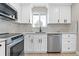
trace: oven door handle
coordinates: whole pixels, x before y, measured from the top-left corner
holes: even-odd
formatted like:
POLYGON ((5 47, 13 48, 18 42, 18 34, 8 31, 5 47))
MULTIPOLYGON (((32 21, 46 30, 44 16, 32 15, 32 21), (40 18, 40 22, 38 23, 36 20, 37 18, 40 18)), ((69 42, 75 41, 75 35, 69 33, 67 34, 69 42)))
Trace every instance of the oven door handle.
POLYGON ((13 43, 6 45, 9 47, 11 47, 15 45, 24 40, 25 39, 21 39, 16 41, 13 42, 13 43))

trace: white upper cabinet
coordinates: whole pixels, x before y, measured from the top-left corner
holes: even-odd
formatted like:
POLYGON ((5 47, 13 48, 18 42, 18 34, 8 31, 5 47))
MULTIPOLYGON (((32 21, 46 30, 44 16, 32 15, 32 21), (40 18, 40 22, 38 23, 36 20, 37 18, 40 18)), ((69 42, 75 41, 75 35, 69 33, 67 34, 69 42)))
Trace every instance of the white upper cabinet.
POLYGON ((60 6, 60 23, 71 23, 71 6, 60 6))
POLYGON ((20 23, 24 23, 28 24, 31 23, 30 19, 30 15, 31 9, 30 4, 26 3, 28 4, 22 3, 24 4, 16 3, 10 3, 17 11, 18 17, 17 22, 20 23))
POLYGON ((23 4, 21 9, 22 15, 22 22, 25 23, 30 23, 30 13, 31 9, 30 4, 23 4))
POLYGON ((49 16, 48 20, 48 24, 54 24, 52 23, 57 24, 55 23, 59 24, 57 23, 62 24, 66 24, 71 23, 71 5, 62 5, 64 4, 60 5, 56 5, 50 4, 48 6, 48 16, 49 16))
POLYGON ((48 23, 58 23, 59 21, 59 7, 57 6, 49 6, 49 10, 48 8, 49 12, 49 16, 48 23))
POLYGON ((17 11, 17 21, 15 22, 21 23, 22 22, 21 19, 22 18, 21 15, 21 7, 20 3, 11 3, 9 4, 13 6, 12 7, 17 11))
MULTIPOLYGON (((32 22, 32 16, 33 18, 32 12, 33 14, 32 9, 34 7, 46 7, 48 12, 47 13, 47 23, 50 24, 70 24, 71 22, 71 4, 50 4, 52 3, 48 4, 36 4, 22 3, 23 4, 17 3, 9 3, 14 6, 17 11, 18 15, 18 17, 17 22, 22 23, 31 24, 32 22)), ((42 10, 41 9, 41 11, 42 11, 42 10)))

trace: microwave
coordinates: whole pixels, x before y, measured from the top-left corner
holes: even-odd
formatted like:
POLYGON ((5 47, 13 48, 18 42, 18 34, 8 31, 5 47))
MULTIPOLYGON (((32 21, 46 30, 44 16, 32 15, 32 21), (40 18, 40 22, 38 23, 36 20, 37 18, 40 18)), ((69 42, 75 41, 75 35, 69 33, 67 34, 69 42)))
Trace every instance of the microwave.
POLYGON ((10 4, 4 3, 0 3, 0 19, 12 20, 16 20, 17 18, 17 11, 12 8, 10 4))

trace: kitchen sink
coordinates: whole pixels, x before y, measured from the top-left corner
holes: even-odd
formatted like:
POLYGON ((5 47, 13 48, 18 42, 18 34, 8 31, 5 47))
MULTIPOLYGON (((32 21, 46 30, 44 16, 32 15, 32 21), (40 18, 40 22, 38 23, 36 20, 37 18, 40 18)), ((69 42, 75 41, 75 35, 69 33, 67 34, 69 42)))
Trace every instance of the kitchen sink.
POLYGON ((45 32, 34 32, 37 33, 47 33, 45 32))

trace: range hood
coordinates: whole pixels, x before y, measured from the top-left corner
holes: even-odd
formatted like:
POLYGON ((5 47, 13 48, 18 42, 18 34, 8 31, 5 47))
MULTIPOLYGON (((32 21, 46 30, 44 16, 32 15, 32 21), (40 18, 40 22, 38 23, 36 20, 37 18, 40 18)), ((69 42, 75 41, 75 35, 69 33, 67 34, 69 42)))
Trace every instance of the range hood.
POLYGON ((17 11, 10 7, 8 4, 4 3, 0 3, 0 19, 9 20, 9 21, 12 20, 16 20, 17 18, 17 11))

